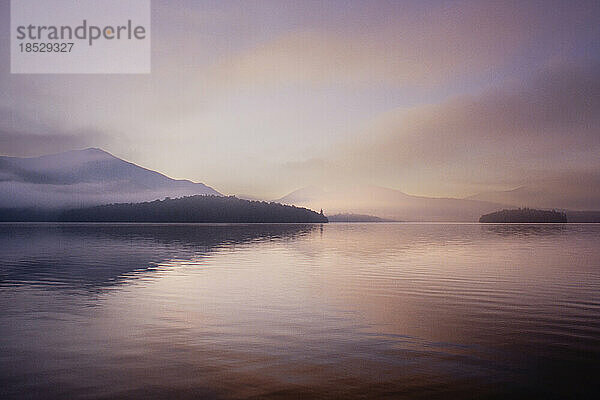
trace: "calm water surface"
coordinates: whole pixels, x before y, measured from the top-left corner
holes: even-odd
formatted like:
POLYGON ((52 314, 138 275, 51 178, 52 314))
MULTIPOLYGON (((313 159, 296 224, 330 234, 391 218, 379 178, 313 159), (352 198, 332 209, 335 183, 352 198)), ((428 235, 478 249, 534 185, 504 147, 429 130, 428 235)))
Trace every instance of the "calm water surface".
POLYGON ((222 399, 269 398, 442 398, 593 398, 600 388, 600 225, 356 224, 292 225, 102 225, 0 224, 0 399, 33 398, 209 398, 222 399))

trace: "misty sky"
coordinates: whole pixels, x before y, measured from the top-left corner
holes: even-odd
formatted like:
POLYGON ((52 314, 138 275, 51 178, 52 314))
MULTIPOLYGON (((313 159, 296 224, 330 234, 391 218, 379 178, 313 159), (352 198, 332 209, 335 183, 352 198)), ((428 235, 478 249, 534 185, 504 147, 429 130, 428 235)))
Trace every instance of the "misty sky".
POLYGON ((327 185, 351 182, 380 185, 419 195, 465 196, 488 190, 513 188, 532 183, 546 182, 559 190, 566 181, 571 191, 600 186, 600 1, 364 1, 152 1, 152 75, 10 75, 8 1, 1 2, 0 117, 0 155, 32 156, 85 147, 100 147, 120 157, 174 177, 204 182, 223 193, 275 198, 306 185, 327 185))

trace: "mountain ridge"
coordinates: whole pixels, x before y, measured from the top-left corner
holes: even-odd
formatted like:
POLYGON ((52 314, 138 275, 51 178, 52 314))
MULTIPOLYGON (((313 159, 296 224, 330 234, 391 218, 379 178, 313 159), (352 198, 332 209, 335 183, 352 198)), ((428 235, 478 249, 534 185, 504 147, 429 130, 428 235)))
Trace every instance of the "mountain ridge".
POLYGON ((482 192, 465 198, 471 200, 487 201, 510 205, 517 207, 529 207, 549 209, 556 208, 582 211, 600 209, 600 187, 595 182, 591 182, 582 189, 576 178, 569 182, 545 182, 526 184, 512 189, 491 191, 482 192))
POLYGON ((363 214, 372 215, 386 219, 407 221, 458 222, 477 221, 481 215, 503 208, 505 204, 477 200, 450 198, 440 198, 410 195, 398 190, 371 185, 350 185, 334 187, 328 190, 315 186, 305 187, 294 191, 276 200, 278 202, 315 209, 323 209, 329 215, 341 213, 363 214))
POLYGON ((198 183, 187 180, 177 180, 160 173, 119 158, 99 148, 88 148, 35 157, 18 157, 0 156, 0 206, 7 207, 17 204, 22 207, 55 208, 79 206, 88 206, 121 202, 134 202, 149 201, 167 197, 179 197, 193 195, 210 195, 223 196, 218 191, 202 183, 198 183))

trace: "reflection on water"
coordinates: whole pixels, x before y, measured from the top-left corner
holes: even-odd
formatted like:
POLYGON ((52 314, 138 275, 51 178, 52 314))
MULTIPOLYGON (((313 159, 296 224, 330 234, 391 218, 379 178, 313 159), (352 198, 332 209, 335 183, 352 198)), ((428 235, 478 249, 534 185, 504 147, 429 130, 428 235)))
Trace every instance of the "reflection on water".
POLYGON ((508 236, 551 236, 564 233, 568 226, 567 224, 551 224, 482 224, 481 227, 485 232, 508 236))
POLYGON ((95 288, 113 285, 123 281, 133 273, 154 269, 162 263, 175 259, 190 259, 205 256, 221 247, 261 240, 291 239, 306 234, 314 229, 315 225, 270 224, 238 225, 137 224, 117 224, 113 225, 95 224, 32 224, 10 225, 0 225, 0 246, 3 250, 3 266, 0 277, 2 284, 30 285, 35 284, 56 288, 74 287, 85 288, 95 288))
POLYGON ((600 349, 600 225, 364 224, 292 225, 22 225, 0 225, 0 336, 0 398, 514 398, 589 398, 598 388, 600 349))

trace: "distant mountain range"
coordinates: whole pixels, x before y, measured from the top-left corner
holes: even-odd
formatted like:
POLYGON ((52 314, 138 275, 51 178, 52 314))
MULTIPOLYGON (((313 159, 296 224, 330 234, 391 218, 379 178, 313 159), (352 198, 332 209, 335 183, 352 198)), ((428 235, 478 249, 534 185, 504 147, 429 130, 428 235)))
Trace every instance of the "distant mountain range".
POLYGON ((590 211, 600 209, 600 196, 596 187, 589 188, 587 193, 578 193, 572 188, 555 194, 549 187, 540 184, 534 184, 507 191, 490 191, 462 199, 456 198, 437 198, 409 195, 400 191, 376 186, 362 185, 340 186, 326 189, 314 186, 300 189, 274 201, 315 209, 323 209, 326 215, 335 217, 330 222, 337 222, 337 214, 365 214, 382 218, 401 221, 477 222, 482 215, 508 208, 525 207, 533 207, 543 209, 558 209, 566 212, 569 222, 600 222, 600 211, 590 211))
MULTIPOLYGON (((42 211, 46 210, 84 207, 114 203, 136 203, 160 199, 199 195, 223 196, 218 191, 202 183, 195 183, 188 180, 175 180, 164 175, 118 158, 96 147, 57 154, 31 158, 24 158, 0 156, 0 209, 20 209, 35 208, 42 211)), ((297 190, 275 201, 280 203, 317 210, 323 209, 326 215, 345 214, 356 214, 374 216, 384 219, 402 221, 478 221, 480 216, 505 208, 526 207, 578 210, 591 210, 600 208, 598 188, 594 187, 588 195, 569 190, 561 193, 554 193, 541 184, 521 187, 514 190, 483 193, 463 199, 453 198, 436 198, 410 195, 400 191, 376 186, 356 184, 324 188, 313 186, 297 190)), ((598 220, 599 213, 579 212, 575 214, 568 211, 569 221, 598 220)))
POLYGON ((323 208, 327 216, 342 213, 362 214, 373 215, 387 219, 406 221, 477 221, 481 215, 503 208, 502 204, 492 202, 469 199, 443 198, 435 198, 409 195, 400 191, 376 186, 364 185, 351 185, 327 189, 316 187, 308 187, 293 192, 275 201, 285 204, 291 204, 317 210, 323 208))
POLYGON ((222 196, 219 192, 206 185, 185 180, 176 180, 154 171, 139 166, 116 157, 105 151, 95 148, 84 149, 32 158, 24 158, 0 156, 0 207, 6 208, 17 207, 56 208, 77 207, 113 203, 150 201, 167 197, 178 197, 194 195, 211 195, 222 196))
POLYGON ((578 210, 596 210, 600 208, 600 186, 593 183, 586 185, 580 183, 575 180, 574 182, 556 182, 553 184, 545 182, 539 183, 533 183, 510 190, 502 191, 491 191, 478 194, 467 198, 471 200, 487 201, 521 207, 552 208, 578 210))

